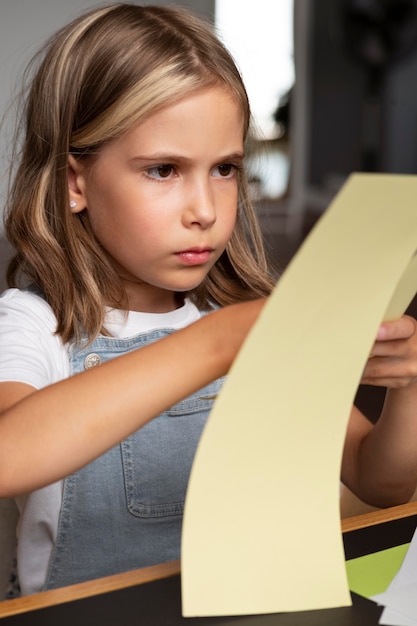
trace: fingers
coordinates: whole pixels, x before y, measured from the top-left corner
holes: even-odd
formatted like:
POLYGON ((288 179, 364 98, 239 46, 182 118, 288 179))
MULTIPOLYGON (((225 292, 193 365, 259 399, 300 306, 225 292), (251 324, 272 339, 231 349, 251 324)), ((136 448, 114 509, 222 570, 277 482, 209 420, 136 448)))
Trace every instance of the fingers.
POLYGON ((369 356, 370 359, 374 359, 378 357, 405 358, 410 357, 414 350, 414 344, 407 340, 398 339, 393 341, 377 342, 374 345, 369 356))
POLYGON ((417 359, 412 359, 377 357, 369 359, 363 372, 361 383, 362 384, 392 388, 403 388, 409 386, 417 381, 417 359))
POLYGON ((382 323, 378 330, 376 341, 388 341, 400 339, 407 339, 416 333, 417 322, 414 318, 405 315, 396 320, 382 323))
POLYGON ((378 331, 376 339, 370 354, 370 358, 378 356, 406 357, 415 351, 417 359, 417 322, 411 316, 405 316, 392 322, 386 322, 381 325, 378 331))
POLYGON ((417 380, 417 322, 411 316, 404 316, 398 320, 384 323, 380 327, 364 371, 361 383, 392 388, 402 388, 414 384, 417 380))

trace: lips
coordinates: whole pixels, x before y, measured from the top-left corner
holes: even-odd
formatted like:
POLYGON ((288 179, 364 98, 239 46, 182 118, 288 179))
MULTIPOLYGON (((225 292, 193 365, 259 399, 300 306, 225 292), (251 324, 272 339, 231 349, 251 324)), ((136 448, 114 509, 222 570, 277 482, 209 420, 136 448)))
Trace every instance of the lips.
POLYGON ((188 265, 198 265, 207 263, 210 259, 212 255, 213 249, 207 247, 205 248, 195 247, 180 252, 175 255, 185 264, 188 265))

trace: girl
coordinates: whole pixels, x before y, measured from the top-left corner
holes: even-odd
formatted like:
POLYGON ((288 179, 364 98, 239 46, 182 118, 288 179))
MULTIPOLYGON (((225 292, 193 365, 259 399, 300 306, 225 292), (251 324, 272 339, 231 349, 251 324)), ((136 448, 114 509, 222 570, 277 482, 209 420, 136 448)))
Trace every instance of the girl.
MULTIPOLYGON (((26 594, 179 557, 181 518, 188 476, 198 439, 222 381, 272 287, 243 169, 244 146, 251 118, 245 90, 234 62, 208 26, 180 9, 116 4, 93 10, 66 26, 50 40, 31 84, 25 109, 25 132, 21 153, 8 198, 6 230, 17 253, 8 270, 9 288, 0 300, 0 497, 16 497, 21 514, 17 558, 21 590, 26 594)), ((417 461, 411 441, 417 428, 409 406, 417 392, 409 373, 417 362, 415 324, 409 317, 383 327, 365 374, 369 383, 404 387, 393 391, 392 400, 375 429, 353 408, 343 465, 343 478, 359 494, 386 504, 409 499, 416 483, 417 461)))

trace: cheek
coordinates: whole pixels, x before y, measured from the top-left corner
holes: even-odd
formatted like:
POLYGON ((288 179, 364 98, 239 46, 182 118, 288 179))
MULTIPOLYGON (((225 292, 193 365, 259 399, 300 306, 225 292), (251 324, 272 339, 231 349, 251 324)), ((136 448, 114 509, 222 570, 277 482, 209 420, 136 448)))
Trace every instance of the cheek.
POLYGON ((132 240, 135 233, 136 237, 135 243, 137 244, 137 233, 142 231, 140 224, 135 224, 130 216, 128 216, 125 211, 114 209, 113 205, 103 203, 98 210, 96 207, 88 212, 90 224, 95 236, 105 250, 114 256, 118 254, 122 248, 132 248, 132 240))
POLYGON ((229 239, 234 229, 236 223, 238 210, 237 205, 238 200, 236 196, 236 199, 232 202, 229 205, 225 211, 223 219, 224 219, 224 228, 228 233, 228 237, 229 239))

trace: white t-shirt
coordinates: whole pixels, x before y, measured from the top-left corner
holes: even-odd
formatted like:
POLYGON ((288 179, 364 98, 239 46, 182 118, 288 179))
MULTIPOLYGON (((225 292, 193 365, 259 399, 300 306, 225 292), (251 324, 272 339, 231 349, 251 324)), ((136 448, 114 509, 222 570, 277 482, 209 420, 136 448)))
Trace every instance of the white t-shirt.
MULTIPOLYGON (((70 375, 70 368, 67 347, 55 333, 56 319, 49 305, 40 297, 32 293, 15 289, 8 289, 0 296, 0 382, 11 381, 26 383, 38 389, 66 378, 70 375)), ((62 497, 62 480, 37 491, 29 495, 17 498, 17 503, 20 513, 18 532, 18 565, 20 586, 24 595, 40 591, 45 581, 51 554, 55 544, 62 497)), ((118 338, 127 338, 157 328, 182 328, 199 319, 201 312, 187 299, 185 304, 180 308, 168 313, 156 314, 130 311, 127 315, 122 311, 109 310, 107 314, 106 327, 111 334, 118 338)))

